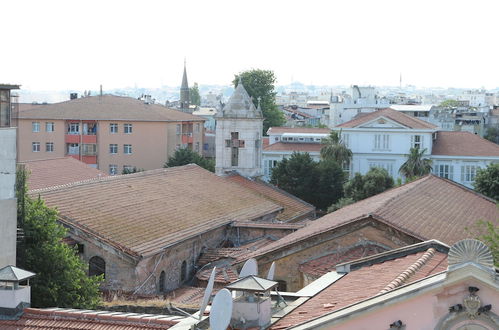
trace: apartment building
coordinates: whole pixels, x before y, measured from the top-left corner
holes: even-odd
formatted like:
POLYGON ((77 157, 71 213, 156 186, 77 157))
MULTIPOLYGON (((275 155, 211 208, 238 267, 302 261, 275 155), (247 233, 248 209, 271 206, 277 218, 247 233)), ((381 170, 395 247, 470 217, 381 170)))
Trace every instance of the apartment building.
POLYGON ((202 152, 204 131, 203 118, 171 109, 161 105, 128 97, 109 95, 103 95, 79 98, 74 93, 69 101, 52 104, 21 107, 18 117, 18 158, 20 162, 70 156, 112 175, 121 173, 125 170, 142 169, 147 170, 161 168, 177 148, 188 148, 200 153, 202 152))

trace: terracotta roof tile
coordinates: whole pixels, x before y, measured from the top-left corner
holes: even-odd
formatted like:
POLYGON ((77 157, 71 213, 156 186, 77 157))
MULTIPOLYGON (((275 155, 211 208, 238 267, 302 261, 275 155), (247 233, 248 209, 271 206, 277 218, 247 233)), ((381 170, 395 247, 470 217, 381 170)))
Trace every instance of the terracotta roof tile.
POLYGON ((19 114, 19 118, 24 119, 51 119, 74 120, 122 120, 145 121, 204 121, 204 118, 196 116, 169 108, 159 104, 147 104, 142 101, 129 97, 125 97, 106 94, 102 96, 97 96, 85 97, 58 103, 43 105, 37 105, 32 108, 23 109, 19 114))
MULTIPOLYGON (((271 327, 271 329, 284 329, 305 322, 362 301, 377 295, 389 284, 396 279, 406 270, 418 262, 428 251, 422 251, 369 266, 352 271, 313 297, 284 317, 271 327)), ((403 285, 410 283, 441 272, 446 270, 447 266, 447 254, 440 252, 434 252, 432 256, 425 261, 420 267, 416 267, 416 271, 411 276, 407 277, 403 285)))
POLYGON ((328 128, 298 127, 270 127, 267 132, 268 135, 272 134, 293 133, 313 133, 324 134, 328 134, 332 131, 328 128))
POLYGON ((436 126, 425 121, 410 116, 398 111, 388 108, 376 111, 363 115, 341 124, 336 127, 352 128, 357 127, 365 123, 372 121, 381 116, 388 118, 398 123, 410 128, 417 129, 436 129, 436 126))
POLYGON ((107 177, 108 175, 101 171, 71 157, 60 158, 20 162, 20 164, 24 164, 29 173, 28 182, 28 187, 31 189, 39 189, 72 183, 102 177, 107 177))
POLYGON ((251 180, 237 174, 231 174, 227 179, 251 190, 262 197, 267 199, 283 207, 283 209, 275 219, 282 221, 291 221, 306 216, 313 217, 315 210, 314 206, 272 185, 259 180, 251 180))
MULTIPOLYGON (((217 267, 215 274, 215 283, 224 284, 228 284, 233 282, 238 279, 238 273, 233 269, 229 267, 217 267)), ((211 275, 213 267, 199 271, 196 275, 196 279, 203 281, 208 281, 211 275)))
POLYGON ((305 227, 296 231, 277 241, 266 246, 247 257, 255 257, 294 244, 351 222, 367 218, 370 216, 414 237, 422 240, 436 239, 450 245, 469 236, 466 227, 471 228, 480 220, 486 220, 499 223, 499 210, 493 201, 455 182, 432 175, 428 175, 420 179, 347 206, 311 222, 305 227))
POLYGON ((433 144, 432 151, 432 155, 464 156, 474 156, 481 157, 479 156, 492 157, 499 157, 499 145, 478 136, 469 132, 445 131, 437 131, 437 137, 433 144))
POLYGON ((26 308, 19 320, 0 320, 0 328, 3 330, 49 330, 74 329, 83 330, 130 330, 153 329, 167 329, 179 322, 173 320, 171 316, 163 315, 152 315, 129 313, 123 313, 82 310, 44 309, 26 308))
POLYGON ((284 151, 295 152, 293 151, 300 152, 307 152, 311 153, 312 152, 319 153, 323 145, 319 143, 289 143, 277 142, 270 145, 264 148, 264 152, 273 151, 284 151))
POLYGON ((237 184, 218 176, 196 165, 192 165, 148 171, 120 176, 111 177, 60 187, 31 191, 31 195, 40 195, 49 206, 58 208, 61 222, 95 235, 109 244, 123 250, 131 255, 151 255, 165 247, 179 242, 187 238, 235 221, 249 221, 271 213, 280 211, 282 207, 237 184))

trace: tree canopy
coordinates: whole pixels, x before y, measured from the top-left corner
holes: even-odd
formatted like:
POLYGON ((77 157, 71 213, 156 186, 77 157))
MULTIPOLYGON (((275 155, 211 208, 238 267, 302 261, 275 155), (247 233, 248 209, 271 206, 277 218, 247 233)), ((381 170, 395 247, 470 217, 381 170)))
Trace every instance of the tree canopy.
POLYGON ((258 104, 258 98, 260 98, 260 103, 264 118, 263 127, 263 134, 266 134, 269 127, 276 126, 281 126, 286 122, 283 113, 278 108, 275 102, 275 98, 276 92, 274 91, 276 79, 272 70, 251 69, 253 70, 243 71, 236 75, 233 81, 234 86, 237 87, 240 78, 249 95, 253 98, 253 102, 256 107, 258 104))
POLYGON ((356 173, 353 178, 346 183, 344 188, 345 192, 345 197, 357 201, 361 200, 380 193, 394 186, 394 182, 393 179, 385 169, 374 167, 369 170, 364 176, 359 173, 356 173))
POLYGON ((499 127, 489 127, 486 131, 484 138, 488 140, 497 144, 499 144, 499 127))
POLYGON ((322 159, 329 159, 333 160, 342 165, 346 163, 349 163, 352 158, 352 152, 345 144, 341 137, 341 132, 335 131, 331 131, 330 135, 326 138, 322 140, 323 147, 321 148, 320 153, 322 159))
POLYGON ((189 89, 189 96, 190 100, 189 101, 191 105, 195 105, 199 106, 201 103, 201 98, 198 85, 195 81, 194 86, 189 89))
POLYGON ((439 106, 442 107, 446 108, 450 108, 459 106, 459 102, 457 100, 449 99, 450 100, 446 100, 442 102, 441 102, 439 106))
POLYGON ((216 171, 215 170, 215 164, 213 160, 205 158, 194 151, 188 148, 182 148, 175 151, 175 152, 168 160, 164 165, 165 168, 170 167, 181 166, 193 163, 198 165, 212 172, 216 171))
POLYGON ((30 281, 31 287, 31 306, 37 307, 96 308, 100 302, 99 286, 103 279, 102 276, 87 276, 88 265, 81 260, 74 249, 61 241, 67 234, 66 229, 57 223, 57 211, 46 206, 41 198, 33 199, 27 195, 26 179, 27 175, 24 169, 19 168, 17 178, 16 187, 18 202, 18 225, 24 235, 18 244, 18 254, 17 265, 22 268, 38 274, 30 281))
POLYGON ((315 162, 308 153, 295 153, 288 159, 282 159, 272 171, 271 179, 271 183, 299 198, 314 205, 319 209, 325 210, 328 206, 336 202, 343 194, 344 173, 340 166, 335 162, 330 160, 315 162))
POLYGON ((475 178, 474 186, 475 190, 486 196, 491 198, 499 202, 499 163, 488 165, 485 169, 481 169, 477 171, 475 178))
POLYGON ((431 160, 427 158, 424 158, 424 154, 427 149, 411 148, 409 154, 405 163, 400 167, 399 172, 407 178, 405 179, 412 180, 430 173, 432 169, 431 160))

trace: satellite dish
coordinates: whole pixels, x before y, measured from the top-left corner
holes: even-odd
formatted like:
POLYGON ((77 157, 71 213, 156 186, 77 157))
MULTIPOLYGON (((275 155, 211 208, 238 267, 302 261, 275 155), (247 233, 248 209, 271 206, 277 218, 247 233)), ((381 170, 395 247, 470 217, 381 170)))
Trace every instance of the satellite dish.
POLYGON ((275 269, 275 262, 273 262, 268 272, 267 276, 267 280, 271 280, 272 281, 274 277, 275 269))
POLYGON ((199 319, 201 319, 202 318, 207 306, 213 289, 215 277, 216 269, 216 267, 214 267, 210 276, 204 295, 199 312, 199 319))
POLYGON ((232 297, 230 291, 226 289, 221 289, 216 295, 212 303, 209 321, 211 330, 226 330, 230 322, 232 314, 233 304, 232 297))
POLYGON ((257 262, 255 259, 251 258, 252 259, 247 260, 240 271, 239 278, 243 278, 252 275, 258 275, 258 267, 257 262))

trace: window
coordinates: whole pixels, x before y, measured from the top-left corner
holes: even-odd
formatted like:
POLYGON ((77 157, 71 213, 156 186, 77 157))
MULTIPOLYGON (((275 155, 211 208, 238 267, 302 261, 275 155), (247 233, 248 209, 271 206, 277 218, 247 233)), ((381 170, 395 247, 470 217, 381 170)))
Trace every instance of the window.
POLYGON ((200 131, 200 125, 198 122, 195 127, 195 133, 199 133, 200 131))
POLYGON ((127 134, 131 134, 132 132, 132 124, 124 124, 124 133, 127 134))
POLYGON ((124 165, 123 168, 123 174, 128 174, 136 172, 136 170, 134 166, 130 165, 124 165))
POLYGON ((54 150, 54 143, 52 142, 47 142, 46 145, 46 152, 53 152, 54 150))
POLYGON ((83 147, 82 154, 88 156, 95 156, 97 153, 97 145, 95 144, 83 144, 83 147))
POLYGON ((105 277, 105 268, 106 268, 104 259, 100 257, 96 256, 93 257, 89 259, 89 276, 93 276, 104 275, 104 279, 105 277))
POLYGON ((32 132, 40 132, 40 123, 38 122, 32 122, 32 132))
POLYGON ((109 125, 109 129, 111 134, 115 134, 118 133, 118 124, 116 123, 110 123, 109 125))
POLYGON ((374 149, 379 150, 388 150, 390 147, 390 136, 387 134, 375 134, 374 143, 374 149))
POLYGON ((195 147, 195 151, 198 152, 200 151, 200 143, 198 142, 196 142, 195 147))
POLYGON ((175 148, 175 150, 179 150, 181 147, 180 143, 179 145, 178 143, 175 148))
POLYGON ((32 142, 32 152, 40 152, 40 142, 32 142))
POLYGON ((440 177, 448 179, 453 180, 453 167, 452 165, 442 164, 438 164, 435 166, 434 173, 440 177))
POLYGON ((45 124, 45 128, 46 132, 54 132, 54 122, 46 122, 45 124))
POLYGON ((278 292, 286 292, 287 290, 287 282, 283 280, 276 280, 278 283, 277 288, 276 288, 278 292))
POLYGON ((132 154, 132 145, 130 144, 124 144, 124 154, 132 154))
POLYGON ((0 90, 0 127, 6 127, 10 126, 11 107, 10 100, 10 91, 8 90, 0 90))
POLYGON ((462 166, 461 167, 461 181, 464 182, 473 182, 475 179, 476 173, 479 168, 480 170, 480 167, 475 165, 464 165, 462 166))
POLYGON ((181 134, 181 124, 177 124, 176 127, 176 134, 179 135, 181 134))
POLYGON ((182 283, 186 280, 188 276, 187 271, 187 265, 186 261, 183 261, 181 267, 180 280, 182 283))
POLYGON ((348 134, 343 133, 341 136, 342 141, 343 143, 346 147, 350 147, 350 135, 348 134))
POLYGON ((165 282, 166 278, 165 271, 162 271, 160 274, 158 283, 160 293, 164 293, 165 291, 165 282))
POLYGON ((79 123, 70 123, 68 126, 68 134, 74 135, 78 135, 79 133, 79 123))
POLYGON ((348 178, 351 176, 351 166, 352 164, 350 160, 346 160, 348 161, 343 162, 342 167, 343 170, 346 174, 348 178))
POLYGON ((75 143, 69 143, 67 146, 67 154, 72 155, 78 155, 79 153, 79 144, 75 143))
POLYGON ((393 161, 373 160, 368 162, 369 168, 369 169, 374 168, 382 168, 386 170, 390 176, 393 176, 393 161))
POLYGON ((423 136, 421 135, 415 135, 411 136, 411 146, 412 148, 421 149, 423 148, 423 136))
POLYGON ((109 147, 109 153, 112 154, 117 154, 118 152, 118 145, 116 144, 110 144, 109 147))
POLYGON ((270 177, 272 173, 272 169, 277 166, 278 160, 265 160, 264 163, 264 175, 268 177, 270 177))
POLYGON ((112 175, 116 175, 118 171, 118 166, 113 164, 110 164, 109 167, 109 174, 112 175))

